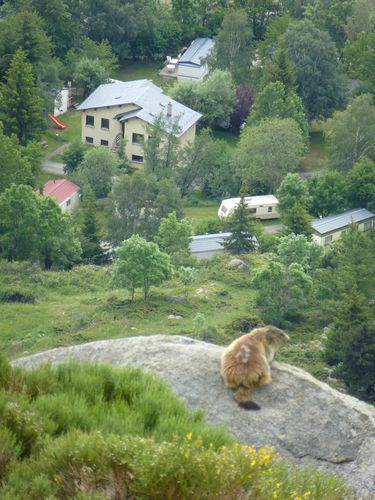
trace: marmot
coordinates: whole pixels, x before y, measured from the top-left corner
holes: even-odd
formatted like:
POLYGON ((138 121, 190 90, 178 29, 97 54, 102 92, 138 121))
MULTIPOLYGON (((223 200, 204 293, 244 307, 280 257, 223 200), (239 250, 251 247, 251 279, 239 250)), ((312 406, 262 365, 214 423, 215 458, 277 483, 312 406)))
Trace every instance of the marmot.
POLYGON ((249 410, 260 410, 259 406, 251 400, 251 388, 256 385, 263 385, 268 384, 271 380, 270 362, 273 360, 275 353, 288 342, 289 338, 285 332, 273 326, 265 326, 267 327, 257 328, 235 340, 225 350, 222 356, 221 363, 221 373, 225 386, 229 388, 235 389, 234 396, 240 406, 249 410))

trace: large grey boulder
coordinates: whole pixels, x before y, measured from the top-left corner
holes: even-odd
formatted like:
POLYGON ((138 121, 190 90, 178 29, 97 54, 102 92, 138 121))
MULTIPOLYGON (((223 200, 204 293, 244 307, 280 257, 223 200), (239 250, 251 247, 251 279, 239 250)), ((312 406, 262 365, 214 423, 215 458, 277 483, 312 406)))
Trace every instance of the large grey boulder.
POLYGON ((282 363, 273 362, 273 383, 254 391, 254 400, 262 406, 261 412, 250 412, 237 407, 230 390, 223 387, 219 371, 219 362, 222 351, 221 347, 179 336, 156 335, 147 337, 137 337, 95 342, 64 348, 59 348, 17 360, 13 364, 30 368, 42 362, 49 361, 56 365, 70 358, 111 363, 115 366, 133 366, 140 367, 163 378, 178 397, 184 401, 190 409, 203 408, 210 423, 225 424, 239 442, 258 446, 271 445, 290 461, 304 466, 308 465, 341 475, 353 488, 362 499, 375 493, 375 408, 347 395, 341 394, 302 370, 282 363))

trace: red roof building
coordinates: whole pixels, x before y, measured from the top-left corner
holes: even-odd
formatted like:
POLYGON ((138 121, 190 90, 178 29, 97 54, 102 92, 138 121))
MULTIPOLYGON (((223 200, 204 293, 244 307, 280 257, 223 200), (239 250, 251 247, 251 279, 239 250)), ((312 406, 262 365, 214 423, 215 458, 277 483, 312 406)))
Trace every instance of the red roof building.
POLYGON ((58 180, 51 180, 46 183, 43 188, 43 196, 51 196, 55 198, 58 204, 61 208, 63 212, 72 210, 79 204, 80 200, 80 187, 72 182, 66 179, 62 179, 58 180))

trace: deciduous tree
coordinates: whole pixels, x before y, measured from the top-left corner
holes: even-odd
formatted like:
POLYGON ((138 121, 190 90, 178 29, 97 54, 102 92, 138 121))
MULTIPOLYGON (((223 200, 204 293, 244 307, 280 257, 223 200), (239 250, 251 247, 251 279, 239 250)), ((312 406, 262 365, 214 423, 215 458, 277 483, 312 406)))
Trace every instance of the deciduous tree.
POLYGON ((158 247, 155 243, 149 242, 138 235, 134 235, 126 241, 117 249, 116 258, 113 269, 112 282, 115 286, 125 288, 131 292, 132 302, 134 301, 135 292, 136 288, 142 288, 144 300, 147 300, 149 292, 151 286, 157 286, 167 279, 171 276, 171 268, 169 256, 165 253, 160 251, 158 247))
POLYGON ((108 149, 102 148, 91 148, 85 153, 83 161, 80 164, 73 177, 77 180, 79 184, 90 187, 98 198, 106 197, 112 188, 113 178, 118 172, 119 161, 115 153, 108 149))
POLYGON ((313 215, 317 217, 320 216, 324 217, 333 214, 338 213, 344 210, 348 207, 347 193, 347 189, 345 177, 339 172, 334 170, 332 171, 325 171, 322 175, 311 178, 309 182, 309 190, 311 197, 311 203, 310 210, 313 215))
POLYGON ((375 161, 375 144, 373 139, 375 135, 375 108, 372 95, 368 94, 364 94, 352 100, 344 111, 338 111, 334 114, 328 134, 329 144, 329 166, 344 173, 348 172, 351 167, 363 157, 366 156, 375 161))
POLYGON ((4 135, 2 126, 0 122, 0 193, 2 192, 12 184, 24 184, 33 185, 33 178, 31 166, 27 158, 23 157, 16 138, 4 135))
POLYGON ((304 271, 301 265, 293 263, 286 268, 283 264, 273 259, 269 259, 267 263, 257 271, 252 282, 257 291, 256 304, 261 311, 263 318, 267 323, 279 326, 284 326, 288 320, 295 319, 302 316, 311 295, 313 284, 312 279, 304 271))
POLYGON ((222 26, 215 38, 215 44, 211 54, 208 58, 208 64, 213 69, 219 69, 229 71, 236 83, 241 84, 248 82, 250 70, 252 62, 253 51, 252 40, 253 36, 251 27, 250 27, 246 13, 243 11, 228 11, 223 20, 222 26))
POLYGON ((353 207, 371 207, 375 202, 375 162, 366 157, 362 157, 349 171, 346 178, 348 199, 353 207))
POLYGON ((282 181, 276 193, 278 200, 278 211, 281 213, 288 211, 296 204, 298 204, 307 210, 310 208, 311 202, 311 196, 310 196, 307 182, 298 174, 294 173, 288 173, 282 181))
POLYGON ((250 188, 251 193, 255 192, 254 187, 261 184, 264 190, 270 192, 274 192, 279 185, 283 177, 289 172, 297 170, 299 164, 299 160, 305 150, 305 146, 300 128, 294 120, 290 119, 274 119, 270 120, 265 120, 255 126, 245 127, 241 134, 236 157, 237 168, 242 179, 246 179, 250 188))
POLYGON ((337 50, 328 33, 315 27, 311 21, 305 20, 289 28, 285 34, 285 41, 297 82, 297 92, 303 103, 309 120, 322 117, 326 118, 331 116, 334 111, 344 104, 344 89, 340 71, 340 64, 337 50))
POLYGON ((272 119, 277 118, 284 119, 291 118, 298 124, 306 143, 308 139, 308 124, 301 99, 293 90, 288 90, 282 82, 278 81, 268 84, 256 95, 255 102, 246 122, 249 126, 258 124, 265 119, 272 119))

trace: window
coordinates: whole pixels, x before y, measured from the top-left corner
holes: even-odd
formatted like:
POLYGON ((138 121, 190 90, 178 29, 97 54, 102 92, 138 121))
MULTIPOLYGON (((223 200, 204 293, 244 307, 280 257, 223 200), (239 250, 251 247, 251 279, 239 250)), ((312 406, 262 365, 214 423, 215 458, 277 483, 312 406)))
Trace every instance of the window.
POLYGON ((271 206, 272 207, 268 207, 268 213, 271 213, 273 211, 273 207, 271 206))
POLYGON ((101 128, 104 129, 109 130, 109 119, 103 118, 101 120, 101 128))
POLYGON ((372 221, 371 220, 369 221, 365 221, 364 224, 364 231, 367 231, 371 229, 372 225, 372 221))
POLYGON ((330 236, 326 236, 324 240, 324 243, 327 244, 331 242, 333 237, 331 236, 333 235, 328 235, 330 236))
POLYGON ((134 162, 143 163, 143 156, 136 155, 132 155, 132 161, 134 162))
POLYGON ((144 135, 143 134, 133 133, 132 136, 132 143, 139 144, 143 143, 144 139, 144 135))
POLYGON ((109 145, 108 140, 101 140, 100 143, 101 146, 108 147, 109 145))
POLYGON ((71 199, 69 199, 66 201, 66 205, 67 207, 70 206, 71 202, 71 199))
POLYGON ((255 214, 257 210, 256 208, 249 208, 250 213, 251 213, 255 214))
POLYGON ((86 115, 86 126, 94 126, 94 116, 90 115, 86 115))
POLYGON ((85 140, 87 144, 91 144, 92 146, 93 142, 94 142, 92 137, 88 137, 86 136, 85 140))

